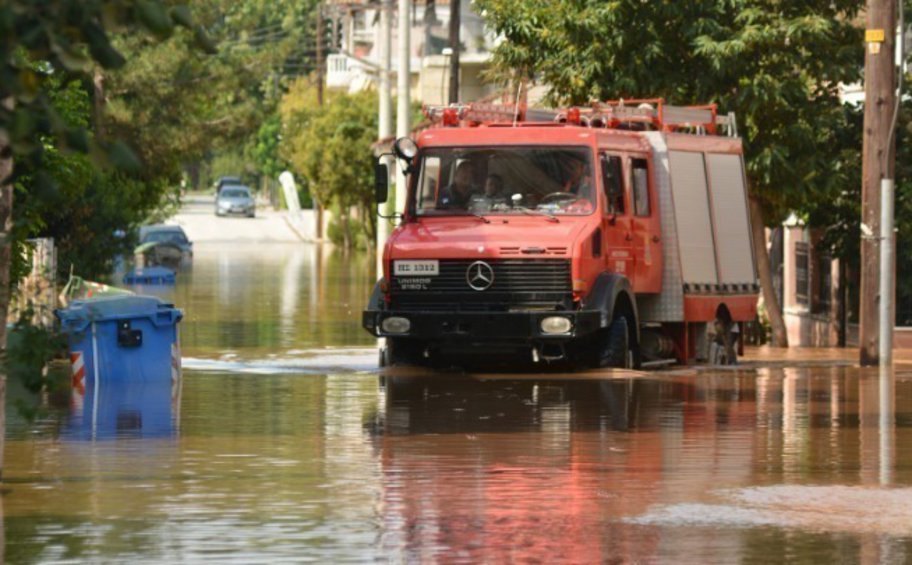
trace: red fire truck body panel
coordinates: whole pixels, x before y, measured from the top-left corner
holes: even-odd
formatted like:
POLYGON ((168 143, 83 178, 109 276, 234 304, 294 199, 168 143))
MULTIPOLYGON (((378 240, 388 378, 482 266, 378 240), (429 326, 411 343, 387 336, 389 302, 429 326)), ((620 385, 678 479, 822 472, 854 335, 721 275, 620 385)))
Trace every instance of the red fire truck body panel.
MULTIPOLYGON (((705 357, 714 327, 755 319, 758 289, 751 247, 741 140, 735 137, 541 123, 510 122, 426 129, 417 139, 418 152, 410 168, 408 200, 401 225, 392 234, 385 248, 379 295, 365 313, 364 325, 371 333, 422 347, 425 355, 456 343, 468 352, 496 344, 499 336, 512 346, 529 345, 536 360, 545 347, 576 345, 589 335, 608 332, 619 311, 633 324, 659 336, 651 358, 673 355, 679 361, 705 357), (448 202, 462 173, 475 188, 475 195, 454 212, 448 202), (491 204, 486 184, 495 176, 508 186, 513 202, 491 204), (566 318, 567 332, 547 332, 544 328, 556 318, 566 318), (584 171, 582 180, 573 177, 574 159, 584 171)), ((629 339, 642 341, 635 326, 629 339)))

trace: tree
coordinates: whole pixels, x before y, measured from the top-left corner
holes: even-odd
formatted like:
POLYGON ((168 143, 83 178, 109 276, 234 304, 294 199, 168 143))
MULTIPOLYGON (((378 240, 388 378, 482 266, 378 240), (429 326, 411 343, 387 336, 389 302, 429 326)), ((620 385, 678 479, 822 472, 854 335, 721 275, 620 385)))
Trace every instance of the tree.
MULTIPOLYGON (((14 184, 16 206, 13 211, 11 281, 19 281, 29 268, 26 260, 27 238, 48 237, 55 239, 59 279, 65 279, 72 265, 80 276, 96 280, 108 277, 115 255, 128 253, 134 247, 134 239, 123 236, 136 230, 173 190, 166 180, 144 180, 136 173, 96 167, 88 155, 59 149, 50 139, 45 139, 41 151, 24 157, 17 162, 17 178, 14 184)), ((52 76, 45 89, 54 111, 67 127, 89 127, 92 115, 91 95, 84 81, 73 80, 63 84, 52 76)), ((89 140, 95 139, 93 133, 88 131, 89 140)))
MULTIPOLYGON (((514 2, 507 0, 478 0, 478 7, 505 41, 495 50, 495 72, 515 80, 534 79, 550 86, 551 103, 584 103, 592 99, 661 97, 676 104, 717 103, 723 112, 735 111, 744 141, 752 214, 768 225, 780 223, 789 209, 798 208, 826 188, 827 147, 844 116, 838 97, 838 84, 852 84, 860 79, 862 56, 861 30, 853 24, 860 4, 846 0, 809 0, 802 2, 752 0, 673 2, 541 0, 514 2)), ((767 268, 759 268, 766 303, 774 325, 774 344, 787 345, 785 329, 767 268)), ((769 263, 763 240, 755 238, 755 255, 769 263)))
POLYGON ((281 117, 276 113, 264 120, 256 134, 256 138, 252 153, 255 161, 261 173, 272 179, 277 179, 279 174, 287 168, 287 164, 280 154, 281 128, 281 117))
POLYGON ((376 233, 376 221, 373 205, 373 153, 371 147, 376 138, 376 92, 363 92, 351 95, 339 92, 329 92, 322 108, 316 105, 316 90, 307 79, 302 79, 294 84, 279 106, 282 119, 283 144, 282 154, 299 174, 304 177, 314 200, 325 206, 332 205, 337 208, 343 245, 348 248, 356 245, 356 236, 352 229, 350 211, 354 207, 360 210, 360 217, 364 218, 363 233, 372 242, 376 233))
MULTIPOLYGON (((238 145, 243 146, 247 165, 266 165, 271 171, 248 169, 249 176, 255 177, 265 174, 275 179, 274 165, 265 164, 263 150, 268 150, 279 141, 273 138, 264 145, 261 135, 268 126, 277 124, 277 105, 287 87, 299 76, 307 75, 315 70, 316 0, 216 0, 202 5, 194 14, 199 20, 207 22, 207 27, 219 43, 219 56, 212 62, 207 61, 203 69, 206 80, 197 81, 194 87, 220 104, 223 109, 212 117, 221 124, 221 131, 211 132, 201 138, 206 150, 204 154, 195 153, 184 161, 194 185, 198 186, 196 171, 211 169, 224 153, 236 153, 238 145)), ((243 174, 240 169, 230 174, 243 174)))

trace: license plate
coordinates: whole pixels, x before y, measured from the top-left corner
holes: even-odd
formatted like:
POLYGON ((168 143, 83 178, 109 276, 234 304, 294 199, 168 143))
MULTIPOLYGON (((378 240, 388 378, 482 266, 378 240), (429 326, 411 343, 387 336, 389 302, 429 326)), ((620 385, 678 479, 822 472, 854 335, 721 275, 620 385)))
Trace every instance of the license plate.
POLYGON ((435 260, 412 260, 408 261, 394 261, 394 275, 399 276, 437 276, 439 273, 439 261, 435 260))

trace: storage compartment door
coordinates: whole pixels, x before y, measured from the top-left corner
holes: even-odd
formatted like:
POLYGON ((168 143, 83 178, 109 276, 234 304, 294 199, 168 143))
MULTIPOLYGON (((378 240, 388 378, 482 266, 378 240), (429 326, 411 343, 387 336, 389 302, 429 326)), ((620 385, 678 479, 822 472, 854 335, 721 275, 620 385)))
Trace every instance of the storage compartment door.
POLYGON ((756 278, 743 169, 741 156, 734 154, 707 154, 706 158, 710 187, 720 279, 720 284, 756 284, 756 278))
POLYGON ((707 176, 702 152, 669 151, 671 183, 673 197, 683 283, 687 284, 714 285, 718 284, 717 270, 707 185, 707 176))

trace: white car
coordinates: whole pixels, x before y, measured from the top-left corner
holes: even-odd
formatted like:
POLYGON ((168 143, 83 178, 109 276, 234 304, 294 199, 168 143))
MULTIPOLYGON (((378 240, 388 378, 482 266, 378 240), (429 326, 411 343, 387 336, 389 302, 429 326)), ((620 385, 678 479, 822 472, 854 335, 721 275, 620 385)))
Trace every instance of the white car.
POLYGON ((240 185, 228 185, 221 189, 216 199, 215 212, 217 216, 221 216, 233 214, 244 215, 251 218, 255 217, 256 209, 255 201, 248 187, 240 185))

